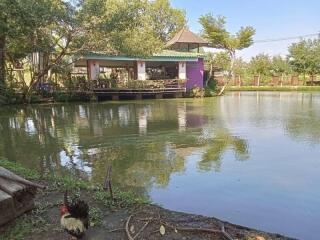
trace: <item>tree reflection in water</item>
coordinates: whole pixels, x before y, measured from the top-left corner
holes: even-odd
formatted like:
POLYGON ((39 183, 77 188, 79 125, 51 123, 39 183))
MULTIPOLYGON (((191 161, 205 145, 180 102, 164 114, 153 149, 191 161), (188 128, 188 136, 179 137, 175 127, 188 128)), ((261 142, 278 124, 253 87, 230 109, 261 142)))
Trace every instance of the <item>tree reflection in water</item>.
POLYGON ((320 126, 319 122, 320 116, 320 108, 319 110, 320 103, 320 99, 318 94, 301 94, 295 99, 295 101, 288 110, 290 114, 287 114, 288 118, 286 120, 285 129, 291 137, 291 138, 302 141, 306 141, 313 144, 320 144, 320 126))
POLYGON ((30 107, 2 108, 0 122, 0 156, 21 163, 25 166, 38 169, 44 174, 72 174, 79 177, 88 177, 94 182, 103 182, 108 164, 113 165, 113 180, 115 185, 125 188, 133 188, 143 194, 147 194, 152 186, 164 187, 168 185, 172 173, 181 174, 185 171, 187 158, 196 152, 202 152, 198 164, 200 170, 209 171, 214 170, 219 171, 224 153, 229 149, 233 150, 237 159, 244 160, 248 158, 248 145, 245 140, 231 134, 227 128, 214 117, 217 110, 215 105, 208 107, 205 101, 177 100, 153 101, 136 102, 52 105, 34 106, 30 107))
POLYGON ((216 132, 213 138, 211 139, 206 147, 206 149, 201 161, 199 163, 199 169, 207 171, 214 169, 215 171, 219 171, 221 166, 221 160, 223 155, 228 149, 232 149, 235 153, 236 159, 241 160, 247 160, 249 157, 248 146, 247 141, 238 137, 233 136, 229 133, 227 129, 220 129, 215 131, 216 132))

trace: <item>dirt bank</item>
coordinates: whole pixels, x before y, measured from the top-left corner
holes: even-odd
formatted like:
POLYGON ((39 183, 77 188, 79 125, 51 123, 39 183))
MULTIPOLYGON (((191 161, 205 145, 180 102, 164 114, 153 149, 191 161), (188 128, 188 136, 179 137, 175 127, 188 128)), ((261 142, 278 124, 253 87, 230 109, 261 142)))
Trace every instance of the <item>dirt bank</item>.
MULTIPOLYGON (((155 239, 192 239, 196 240, 205 239, 244 239, 248 240, 277 239, 290 239, 280 235, 267 233, 235 225, 215 219, 196 215, 176 212, 167 210, 151 204, 140 203, 137 201, 125 201, 118 196, 113 204, 106 196, 105 193, 101 193, 99 189, 91 189, 73 193, 79 196, 90 204, 91 226, 87 232, 85 239, 105 240, 144 239, 152 240, 155 239), (163 235, 160 232, 160 227, 166 231, 163 235)), ((59 220, 59 205, 62 203, 63 193, 59 188, 50 186, 47 190, 38 192, 36 199, 36 209, 20 218, 14 222, 0 229, 0 239, 24 239, 41 240, 45 239, 56 240, 71 239, 60 227, 59 220)))

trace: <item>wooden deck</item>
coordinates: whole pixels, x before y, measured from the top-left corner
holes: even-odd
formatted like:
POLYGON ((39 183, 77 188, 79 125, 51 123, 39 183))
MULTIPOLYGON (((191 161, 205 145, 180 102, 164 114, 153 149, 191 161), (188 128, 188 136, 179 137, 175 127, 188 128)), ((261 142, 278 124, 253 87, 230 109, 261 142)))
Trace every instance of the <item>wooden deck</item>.
POLYGON ((31 182, 26 180, 15 174, 0 166, 0 226, 14 219, 19 216, 25 212, 32 210, 34 206, 34 202, 33 200, 36 193, 37 186, 42 188, 42 186, 31 182))
POLYGON ((116 88, 94 88, 93 91, 95 95, 99 98, 110 98, 113 100, 118 100, 121 98, 132 98, 136 99, 151 98, 155 98, 157 99, 167 97, 183 97, 183 96, 186 92, 186 88, 176 88, 172 87, 170 88, 116 88))

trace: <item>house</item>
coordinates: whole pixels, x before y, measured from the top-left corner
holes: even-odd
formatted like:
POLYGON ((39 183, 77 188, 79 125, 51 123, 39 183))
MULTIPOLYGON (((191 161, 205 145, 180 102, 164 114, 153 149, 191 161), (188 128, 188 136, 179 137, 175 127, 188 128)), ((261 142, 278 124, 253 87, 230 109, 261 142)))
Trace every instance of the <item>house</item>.
POLYGON ((207 45, 207 42, 184 27, 166 45, 166 49, 147 58, 117 55, 107 55, 102 53, 96 52, 87 53, 74 63, 74 67, 86 69, 87 77, 92 84, 91 89, 99 95, 111 95, 115 100, 123 95, 134 95, 141 98, 149 94, 159 97, 166 95, 182 96, 188 90, 194 87, 203 87, 204 61, 204 55, 198 50, 202 47, 207 45))

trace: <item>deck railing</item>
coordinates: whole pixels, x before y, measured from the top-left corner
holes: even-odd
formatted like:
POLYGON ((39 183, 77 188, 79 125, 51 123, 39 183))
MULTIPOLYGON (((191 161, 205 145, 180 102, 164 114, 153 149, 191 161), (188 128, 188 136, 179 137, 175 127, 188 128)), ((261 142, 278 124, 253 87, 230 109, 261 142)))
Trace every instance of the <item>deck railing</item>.
POLYGON ((147 89, 164 89, 177 88, 182 89, 186 88, 186 80, 184 79, 175 79, 153 80, 137 80, 123 81, 113 82, 109 80, 100 79, 102 80, 97 80, 91 81, 90 88, 93 89, 147 89))

